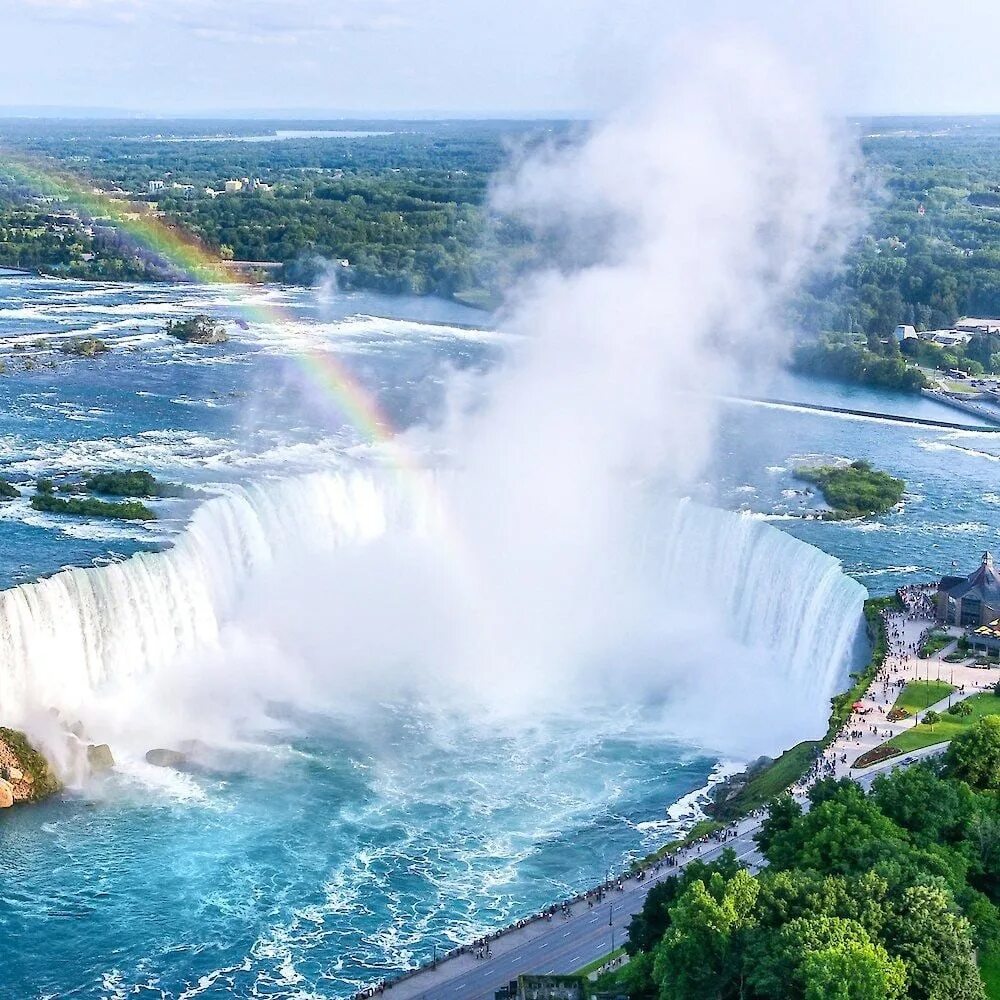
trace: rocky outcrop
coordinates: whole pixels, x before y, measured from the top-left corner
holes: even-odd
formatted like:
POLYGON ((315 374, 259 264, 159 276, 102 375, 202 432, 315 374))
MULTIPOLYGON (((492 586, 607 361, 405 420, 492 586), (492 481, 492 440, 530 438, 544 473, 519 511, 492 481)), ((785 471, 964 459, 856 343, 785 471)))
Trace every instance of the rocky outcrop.
POLYGON ((87 759, 89 767, 92 773, 100 772, 112 769, 115 765, 115 761, 110 747, 106 744, 92 745, 87 746, 87 759))
POLYGON ((148 751, 145 756, 146 762, 155 766, 178 769, 183 767, 187 764, 188 758, 186 754, 177 750, 163 748, 159 748, 148 751))
POLYGON ((228 336, 223 326, 219 322, 204 314, 199 314, 188 319, 176 322, 168 321, 165 329, 166 333, 189 344, 210 345, 223 343, 228 340, 228 336))
POLYGON ((726 806, 744 792, 752 780, 763 772, 774 763, 773 758, 762 756, 749 764, 743 772, 731 775, 716 784, 710 792, 711 801, 707 805, 705 811, 709 816, 717 817, 726 815, 726 806))
POLYGON ((61 786, 50 765, 43 755, 31 745, 26 735, 19 731, 0 727, 0 808, 6 808, 20 803, 37 801, 59 790, 61 786))

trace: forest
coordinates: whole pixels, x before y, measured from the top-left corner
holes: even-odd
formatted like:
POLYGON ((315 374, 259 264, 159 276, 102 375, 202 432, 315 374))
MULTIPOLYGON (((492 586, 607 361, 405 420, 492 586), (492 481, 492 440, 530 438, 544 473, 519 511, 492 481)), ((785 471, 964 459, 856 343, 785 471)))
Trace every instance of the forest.
MULTIPOLYGON (((493 302, 525 268, 553 254, 525 222, 491 210, 488 191, 496 173, 538 143, 568 143, 588 126, 570 122, 172 122, 112 121, 38 122, 0 120, 0 264, 88 277, 177 278, 124 234, 112 233, 69 204, 47 203, 10 164, 27 162, 35 172, 65 171, 118 197, 144 202, 168 224, 194 233, 221 257, 282 263, 284 280, 310 282, 329 261, 347 261, 339 276, 350 286, 493 302), (221 193, 227 180, 250 180, 241 191, 221 193)), ((865 212, 859 228, 849 219, 856 207, 845 205, 845 228, 857 229, 841 265, 817 275, 789 307, 789 324, 813 346, 820 335, 837 350, 801 354, 801 367, 833 365, 863 370, 863 378, 889 384, 908 379, 906 364, 885 340, 899 323, 923 329, 946 328, 962 315, 1000 315, 1000 164, 994 156, 1000 119, 976 119, 875 119, 852 123, 863 161, 855 184, 865 212)), ((944 361, 973 362, 989 372, 1000 365, 1000 344, 986 343, 967 358, 961 348, 944 361)))
POLYGON ((808 812, 787 795, 774 804, 756 840, 768 864, 755 875, 745 870, 729 851, 717 863, 690 862, 678 877, 664 880, 650 891, 642 911, 632 921, 627 948, 632 961, 598 985, 603 989, 624 989, 633 1000, 891 1000, 978 1000, 997 995, 1000 940, 1000 831, 996 800, 1000 770, 1000 717, 984 718, 951 744, 943 760, 923 762, 877 778, 869 794, 849 780, 824 779, 812 787, 808 812))

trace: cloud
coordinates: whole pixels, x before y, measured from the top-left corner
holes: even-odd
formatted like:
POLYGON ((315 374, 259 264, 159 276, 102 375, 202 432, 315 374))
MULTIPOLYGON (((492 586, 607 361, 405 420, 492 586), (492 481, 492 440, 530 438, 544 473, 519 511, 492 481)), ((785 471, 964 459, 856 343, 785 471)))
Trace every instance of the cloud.
POLYGON ((262 0, 248 0, 236 7, 228 0, 69 0, 26 0, 27 8, 34 16, 96 27, 107 25, 131 24, 141 27, 170 25, 212 41, 289 45, 304 44, 342 32, 374 32, 395 30, 406 27, 408 20, 400 11, 402 0, 342 0, 334 11, 312 0, 287 0, 279 6, 262 0))

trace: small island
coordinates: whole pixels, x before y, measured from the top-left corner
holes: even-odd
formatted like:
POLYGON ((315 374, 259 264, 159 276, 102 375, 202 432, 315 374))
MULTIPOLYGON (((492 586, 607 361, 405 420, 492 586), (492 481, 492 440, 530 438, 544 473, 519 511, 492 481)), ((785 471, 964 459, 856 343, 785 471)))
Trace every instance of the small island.
POLYGON ((204 314, 199 314, 181 321, 168 321, 165 330, 167 334, 188 344, 211 345, 227 342, 228 337, 221 323, 204 314))
POLYGON ((159 481, 150 473, 143 470, 128 470, 121 472, 104 472, 87 475, 82 485, 84 489, 101 494, 111 496, 151 498, 176 497, 185 495, 187 491, 182 485, 159 481))
POLYGON ((0 501, 12 500, 21 497, 20 491, 6 479, 0 477, 0 501))
POLYGON ((90 497, 76 497, 65 499, 55 495, 55 487, 51 479, 39 479, 36 483, 36 492, 31 499, 31 508, 43 512, 70 515, 99 517, 130 521, 147 521, 156 519, 156 514, 146 505, 136 500, 121 502, 110 502, 90 497))
POLYGON ((895 478, 884 472, 875 469, 866 461, 856 461, 844 466, 825 466, 796 469, 795 476, 819 486, 826 501, 832 509, 822 514, 826 520, 843 520, 884 513, 892 509, 901 502, 905 488, 904 480, 895 478))
POLYGON ((69 341, 62 345, 60 349, 64 354, 74 357, 87 358, 94 358, 108 352, 111 348, 103 340, 96 338, 84 338, 69 341))

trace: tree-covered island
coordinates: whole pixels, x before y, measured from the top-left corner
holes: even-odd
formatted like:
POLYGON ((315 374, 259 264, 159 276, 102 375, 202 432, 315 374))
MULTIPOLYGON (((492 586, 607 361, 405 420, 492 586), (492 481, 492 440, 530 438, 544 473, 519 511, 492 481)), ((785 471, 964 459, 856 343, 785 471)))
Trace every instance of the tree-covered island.
POLYGON ((184 320, 176 321, 168 321, 165 330, 167 334, 188 344, 209 345, 223 343, 228 340, 228 336, 221 323, 204 314, 199 314, 184 320))
POLYGON ((82 482, 85 489, 96 493, 113 496, 146 498, 183 496, 187 491, 184 486, 159 480, 146 470, 128 470, 120 472, 101 472, 87 475, 82 482))
POLYGON ((36 510, 48 513, 97 517, 131 521, 135 520, 144 521, 156 519, 156 514, 147 506, 139 501, 110 502, 91 497, 73 497, 68 499, 56 496, 53 492, 39 489, 31 498, 31 506, 36 510))
POLYGON ((823 514, 825 519, 842 520, 884 513, 892 509, 902 501, 906 482, 874 468, 869 463, 862 461, 853 461, 849 465, 835 466, 803 467, 795 471, 796 477, 818 486, 832 510, 823 514))
POLYGON ((160 481, 149 472, 142 470, 128 470, 119 472, 102 472, 89 474, 81 480, 69 479, 57 484, 50 478, 39 478, 35 484, 35 492, 30 501, 33 509, 49 513, 76 516, 87 516, 132 521, 156 520, 156 513, 140 499, 176 497, 185 496, 189 491, 182 485, 160 481), (123 501, 109 501, 88 493, 106 496, 130 498, 123 501))

